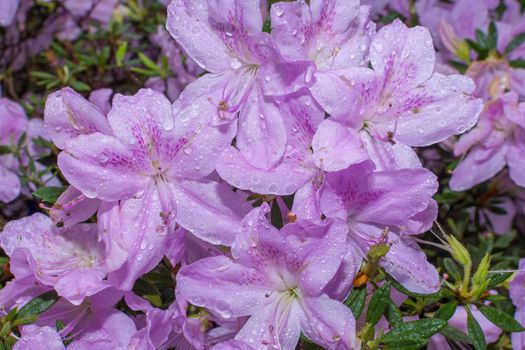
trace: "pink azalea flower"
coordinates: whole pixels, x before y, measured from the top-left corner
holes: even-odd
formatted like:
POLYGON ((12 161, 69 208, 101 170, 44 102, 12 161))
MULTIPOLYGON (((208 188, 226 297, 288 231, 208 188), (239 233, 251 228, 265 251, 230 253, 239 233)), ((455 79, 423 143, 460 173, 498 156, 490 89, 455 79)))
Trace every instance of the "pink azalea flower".
MULTIPOLYGON (((313 62, 313 67, 308 64, 306 78, 303 85, 309 88, 315 98, 320 102, 323 107, 336 103, 339 96, 335 94, 328 95, 326 91, 332 91, 339 82, 339 76, 348 68, 368 65, 368 49, 372 38, 375 34, 375 23, 368 20, 369 6, 359 6, 359 0, 315 0, 308 3, 304 1, 280 2, 273 4, 271 10, 272 37, 285 58, 292 62, 313 62)), ((267 75, 266 80, 269 85, 276 79, 272 75, 267 75)))
MULTIPOLYGON (((432 265, 427 262, 425 255, 409 235, 423 232, 430 228, 437 215, 437 206, 432 197, 437 189, 436 177, 426 169, 410 169, 379 171, 374 172, 370 163, 363 163, 337 173, 326 174, 326 183, 320 194, 320 212, 329 218, 338 218, 347 222, 349 242, 353 260, 364 258, 371 247, 378 244, 388 244, 390 249, 386 256, 380 260, 380 265, 406 288, 416 293, 435 293, 440 285, 438 273, 432 265)), ((350 284, 356 271, 347 275, 350 284)), ((349 261, 349 265, 359 267, 359 263, 349 261)))
POLYGON ((361 138, 371 158, 379 169, 420 167, 420 163, 414 152, 409 146, 425 146, 440 142, 453 135, 465 132, 475 124, 482 107, 482 101, 474 99, 470 94, 474 91, 474 85, 471 79, 458 75, 444 75, 434 72, 435 54, 430 33, 423 27, 408 28, 398 20, 380 29, 371 44, 370 54, 372 68, 353 68, 346 71, 334 88, 323 90, 327 97, 326 101, 334 100, 334 90, 337 95, 337 103, 326 104, 325 108, 337 120, 360 131, 361 138))
MULTIPOLYGON (((39 213, 18 220, 9 222, 3 230, 0 243, 5 252, 11 259, 11 270, 16 278, 11 284, 32 289, 36 285, 27 285, 26 279, 55 289, 57 293, 72 303, 78 305, 88 296, 94 295, 107 287, 107 283, 104 279, 107 273, 104 260, 104 247, 98 240, 96 225, 92 224, 79 224, 67 229, 57 228, 47 216, 39 213)), ((2 290, 1 294, 11 292, 2 290)))
POLYGON ((204 69, 210 72, 188 86, 181 95, 178 101, 181 106, 192 104, 205 108, 209 105, 214 107, 215 124, 231 123, 239 111, 236 145, 247 160, 254 165, 261 164, 268 168, 276 164, 284 153, 286 141, 286 129, 278 108, 269 96, 282 96, 296 91, 302 87, 305 76, 305 64, 290 64, 284 61, 268 33, 262 32, 263 22, 260 0, 212 2, 203 3, 195 0, 178 0, 172 2, 168 9, 167 28, 184 50, 204 69), (276 76, 271 85, 264 84, 268 76, 276 76))
POLYGON ((308 94, 297 98, 293 98, 286 101, 280 106, 287 130, 287 140, 285 153, 279 161, 273 166, 266 169, 265 164, 251 162, 243 157, 243 153, 233 147, 227 148, 221 155, 216 164, 217 171, 221 177, 238 188, 264 194, 266 193, 284 195, 292 194, 309 181, 320 187, 323 181, 324 173, 342 170, 353 164, 366 160, 367 156, 355 131, 329 119, 324 120, 324 112, 308 94))
POLYGON ((327 349, 355 349, 358 342, 355 333, 355 321, 350 309, 325 294, 323 290, 338 270, 345 252, 346 230, 345 225, 337 220, 318 226, 304 221, 286 225, 280 232, 268 224, 265 214, 270 210, 267 204, 255 209, 245 218, 243 233, 237 237, 232 248, 232 258, 221 256, 206 258, 181 268, 177 277, 177 295, 185 298, 192 304, 214 310, 225 318, 251 316, 235 338, 257 349, 295 349, 301 331, 313 341, 327 349))
POLYGON ((196 109, 192 106, 182 109, 175 105, 176 114, 172 114, 172 107, 164 96, 151 90, 141 90, 134 96, 116 95, 107 118, 93 105, 68 89, 49 97, 46 108, 46 122, 56 144, 65 150, 59 156, 58 165, 70 183, 88 198, 96 198, 105 202, 99 213, 100 228, 109 251, 111 270, 121 268, 110 275, 110 282, 125 288, 131 288, 135 279, 155 266, 165 253, 168 236, 173 233, 176 224, 182 225, 196 235, 217 244, 232 244, 236 226, 249 207, 248 203, 237 205, 238 201, 243 202, 240 194, 232 192, 225 184, 204 178, 214 170, 213 157, 228 144, 233 130, 229 125, 215 126, 209 124, 205 110, 196 109))
POLYGON ((466 154, 465 158, 457 166, 450 181, 451 188, 457 191, 463 191, 471 188, 476 185, 493 177, 497 174, 507 165, 509 169, 510 178, 519 186, 525 187, 525 176, 522 170, 525 165, 523 154, 525 150, 525 104, 518 102, 518 95, 512 91, 499 99, 491 102, 486 106, 476 127, 466 134, 455 144, 454 151, 455 156, 466 154))

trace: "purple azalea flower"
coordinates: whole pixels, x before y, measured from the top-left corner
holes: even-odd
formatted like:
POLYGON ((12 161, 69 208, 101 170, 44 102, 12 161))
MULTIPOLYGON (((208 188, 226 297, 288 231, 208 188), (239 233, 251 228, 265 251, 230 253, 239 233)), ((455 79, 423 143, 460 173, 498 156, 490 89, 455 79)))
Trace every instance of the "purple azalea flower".
MULTIPOLYGON (((312 62, 314 66, 304 65, 307 69, 304 86, 309 87, 313 95, 324 108, 338 102, 339 96, 335 94, 326 94, 339 84, 339 77, 345 69, 352 67, 366 66, 368 62, 368 49, 372 38, 375 34, 375 24, 368 19, 369 6, 359 6, 359 0, 315 0, 308 3, 304 1, 280 2, 273 4, 271 10, 272 37, 284 57, 291 62, 312 62)), ((268 85, 279 78, 269 74, 265 79, 268 85)))
MULTIPOLYGON (((2 248, 11 259, 11 270, 16 278, 11 284, 20 286, 22 290, 32 289, 36 286, 35 282, 55 289, 57 293, 72 303, 78 305, 88 296, 94 295, 107 287, 106 276, 107 270, 104 264, 104 247, 98 240, 96 225, 92 224, 79 224, 67 229, 57 228, 47 216, 39 213, 18 220, 9 222, 3 230, 0 243, 2 248)), ((1 294, 11 292, 2 290, 1 294)))
POLYGON ((109 250, 111 270, 122 267, 110 275, 110 281, 124 288, 131 288, 135 279, 155 266, 165 253, 167 233, 172 234, 177 223, 199 236, 214 243, 231 244, 235 233, 235 227, 249 207, 247 203, 233 207, 234 203, 241 201, 240 196, 221 183, 204 178, 213 170, 213 157, 225 147, 231 138, 233 128, 229 126, 211 126, 207 120, 206 110, 197 110, 192 106, 185 109, 174 107, 177 112, 174 117, 170 103, 164 96, 151 90, 142 90, 133 96, 116 95, 107 118, 94 106, 71 91, 66 89, 48 99, 46 110, 46 122, 56 144, 65 150, 59 156, 59 166, 70 183, 88 198, 96 198, 106 203, 99 213, 109 218, 99 218, 100 228, 109 250))
MULTIPOLYGON (((131 338, 136 333, 136 328, 133 320, 124 313, 113 307, 122 298, 123 294, 111 288, 103 291, 91 297, 85 299, 83 303, 79 305, 74 305, 63 299, 61 299, 45 312, 41 314, 36 324, 42 327, 55 327, 57 321, 63 322, 64 326, 57 334, 64 340, 72 343, 66 347, 71 350, 88 350, 93 349, 112 350, 116 349, 121 350, 128 349, 131 338)), ((52 338, 56 339, 56 335, 52 338)))
MULTIPOLYGON (((426 259, 425 255, 409 235, 423 232, 430 228, 437 215, 437 206, 432 197, 438 186, 435 175, 425 169, 408 169, 379 171, 373 172, 373 168, 368 161, 337 173, 329 173, 326 177, 326 182, 321 191, 319 202, 320 212, 329 218, 338 218, 347 222, 349 242, 354 261, 365 257, 370 247, 380 244, 388 244, 390 249, 386 256, 381 259, 380 265, 407 289, 419 293, 434 293, 439 289, 440 283, 437 271, 426 259)), ((348 284, 353 278, 355 272, 348 274, 348 284)), ((359 268, 359 264, 350 262, 349 265, 359 268)))
POLYGON ((168 9, 167 28, 173 36, 189 55, 204 69, 210 72, 188 86, 179 98, 179 105, 213 106, 216 124, 230 123, 239 111, 236 145, 248 161, 253 164, 263 164, 266 169, 277 163, 285 151, 286 137, 286 129, 278 108, 269 96, 282 96, 296 91, 303 86, 307 62, 303 64, 290 64, 284 61, 274 44, 269 34, 262 32, 263 22, 260 0, 232 0, 204 3, 194 0, 178 0, 172 2, 168 9), (268 76, 276 76, 271 85, 265 84, 268 76))
POLYGON ((96 199, 90 199, 77 189, 70 185, 60 196, 51 208, 49 208, 49 215, 53 222, 59 226, 70 227, 76 224, 87 220, 93 216, 97 211, 99 209, 100 201, 96 199))
MULTIPOLYGON (((525 325, 525 259, 520 259, 519 263, 519 267, 520 271, 516 273, 513 279, 510 283, 510 296, 514 305, 516 306, 515 319, 523 325, 525 325)), ((512 333, 511 337, 513 349, 516 350, 521 350, 525 345, 525 332, 518 333, 512 333)))
POLYGON ((253 210, 244 220, 244 230, 237 238, 232 248, 233 259, 225 256, 206 258, 181 268, 177 277, 177 296, 186 298, 192 304, 213 310, 227 318, 242 316, 251 316, 235 338, 257 349, 294 349, 302 332, 313 341, 327 349, 355 349, 358 342, 355 332, 355 320, 350 310, 340 302, 327 296, 323 290, 338 270, 345 252, 346 226, 337 220, 319 226, 304 221, 286 225, 280 232, 268 224, 265 214, 269 212, 269 207, 264 205, 253 210))
MULTIPOLYGON (((19 139, 28 127, 28 121, 25 113, 21 106, 6 98, 0 98, 0 145, 9 146, 13 146, 17 144, 19 139)), ((5 202, 9 202, 17 198, 20 193, 21 185, 17 174, 18 166, 18 162, 13 155, 0 155, 0 201, 5 202)))
POLYGON ((324 173, 342 170, 353 164, 366 160, 366 153, 360 142, 358 134, 353 130, 329 119, 324 120, 324 112, 308 94, 297 98, 293 98, 286 101, 280 106, 287 130, 287 141, 284 155, 274 166, 266 168, 264 163, 254 163, 244 158, 242 153, 233 147, 227 148, 221 155, 216 164, 217 171, 221 177, 236 187, 254 192, 284 195, 292 194, 305 184, 310 181, 319 187, 323 180, 324 173))
POLYGON ((476 185, 493 177, 508 165, 510 178, 519 186, 525 187, 525 176, 522 170, 525 165, 523 154, 525 150, 525 103, 518 103, 517 93, 511 92, 487 104, 476 127, 464 136, 455 144, 454 151, 455 156, 466 154, 466 156, 455 169, 450 182, 450 187, 457 191, 464 191, 476 185))
POLYGON ((408 28, 398 19, 379 30, 371 45, 370 53, 372 69, 366 68, 355 68, 347 69, 335 87, 324 92, 331 101, 337 93, 337 102, 326 107, 336 120, 360 131, 361 137, 370 157, 379 169, 392 168, 408 168, 421 166, 416 154, 409 146, 425 146, 440 142, 453 135, 462 133, 474 126, 482 107, 482 101, 474 99, 470 94, 474 91, 474 85, 471 79, 458 75, 447 76, 434 72, 435 54, 430 33, 423 27, 408 28))

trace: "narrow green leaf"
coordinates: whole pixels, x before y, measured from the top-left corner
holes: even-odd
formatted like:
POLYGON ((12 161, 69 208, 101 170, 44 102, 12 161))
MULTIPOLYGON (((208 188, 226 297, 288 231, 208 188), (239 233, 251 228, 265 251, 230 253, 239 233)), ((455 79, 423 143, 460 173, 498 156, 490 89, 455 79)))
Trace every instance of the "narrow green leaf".
POLYGON ((346 305, 351 309, 353 314, 356 319, 359 318, 365 306, 366 302, 367 291, 366 288, 359 288, 361 289, 354 288, 349 296, 345 302, 345 306, 346 305))
POLYGON ((0 338, 3 338, 10 334, 11 330, 11 322, 9 321, 5 323, 0 330, 0 338))
POLYGON ((518 60, 514 60, 509 62, 509 65, 514 68, 524 68, 525 70, 525 60, 519 59, 518 60))
POLYGON ((43 202, 51 204, 54 204, 61 194, 65 191, 66 187, 43 187, 32 193, 33 196, 43 202))
POLYGON ((390 299, 390 289, 391 285, 389 281, 387 281, 380 287, 376 290, 372 297, 368 306, 368 309, 366 317, 366 322, 372 325, 376 324, 385 312, 388 306, 390 299))
POLYGON ((472 341, 469 336, 462 331, 456 328, 447 325, 447 326, 440 331, 441 334, 450 339, 457 342, 461 342, 467 344, 472 344, 472 341))
POLYGON ((477 320, 473 316, 469 308, 467 306, 467 313, 468 315, 467 320, 467 324, 468 334, 472 341, 473 345, 476 350, 486 350, 487 346, 484 334, 477 320))
POLYGON ((72 80, 71 82, 70 80, 70 85, 76 90, 80 92, 87 92, 91 90, 91 87, 87 84, 81 81, 76 80, 72 80))
POLYGON ((484 305, 480 305, 479 309, 482 314, 495 325, 505 331, 510 332, 521 332, 525 330, 522 325, 511 316, 504 312, 494 307, 484 305))
POLYGON ((456 310, 458 304, 457 301, 451 301, 441 306, 436 312, 434 316, 436 318, 444 320, 448 320, 452 317, 456 310))
POLYGON ((123 41, 118 47, 115 55, 115 59, 117 66, 121 67, 124 59, 124 57, 127 51, 128 45, 127 41, 123 41))
POLYGON ((497 41, 498 35, 497 28, 494 22, 490 22, 487 38, 487 48, 491 50, 495 50, 497 47, 497 41))
POLYGON ((512 272, 502 272, 494 274, 489 274, 489 276, 491 276, 489 280, 488 288, 492 288, 497 286, 504 282, 512 276, 512 272))
POLYGON ((10 147, 6 145, 0 145, 0 155, 3 155, 10 154, 12 151, 11 147, 10 147))
POLYGON ((476 40, 479 46, 484 49, 490 49, 489 42, 487 35, 485 33, 478 29, 476 29, 476 40))
POLYGON ((153 61, 147 56, 141 52, 139 52, 138 55, 141 61, 144 65, 145 66, 151 70, 157 72, 160 70, 156 63, 153 61))
POLYGON ((417 345, 427 341, 431 336, 440 331, 447 326, 447 322, 439 319, 422 319, 401 324, 395 327, 388 333, 381 338, 381 342, 389 347, 394 346, 398 347, 403 346, 417 345))
POLYGON ((454 278, 454 281, 457 281, 461 279, 461 271, 459 267, 452 259, 447 257, 443 259, 443 264, 446 270, 450 276, 454 278))
POLYGON ((386 311, 385 316, 388 321, 392 326, 396 326, 399 324, 403 323, 403 317, 401 312, 396 305, 392 300, 390 300, 386 311))
POLYGON ((525 40, 525 32, 522 32, 516 36, 509 42, 504 51, 505 54, 509 54, 510 53, 519 47, 525 40))
POLYGON ((43 312, 50 308, 54 304, 55 304, 59 297, 55 291, 51 291, 42 294, 36 297, 31 300, 20 309, 17 314, 17 319, 20 319, 32 316, 38 315, 43 312))

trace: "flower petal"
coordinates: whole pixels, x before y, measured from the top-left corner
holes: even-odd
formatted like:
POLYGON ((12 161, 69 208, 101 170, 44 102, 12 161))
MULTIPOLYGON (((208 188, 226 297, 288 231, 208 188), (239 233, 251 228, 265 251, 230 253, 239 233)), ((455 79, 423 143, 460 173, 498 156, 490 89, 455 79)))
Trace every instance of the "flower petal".
POLYGON ((58 165, 68 182, 83 193, 87 198, 96 198, 107 201, 119 200, 128 198, 145 188, 149 178, 136 174, 147 166, 134 158, 131 152, 115 137, 97 133, 86 135, 81 135, 69 141, 64 152, 59 153, 58 165))
POLYGON ((87 100, 70 88, 65 88, 48 96, 45 106, 44 117, 46 130, 53 141, 60 149, 64 149, 67 142, 79 135, 99 132, 108 135, 112 135, 113 133, 104 113, 96 106, 87 100))

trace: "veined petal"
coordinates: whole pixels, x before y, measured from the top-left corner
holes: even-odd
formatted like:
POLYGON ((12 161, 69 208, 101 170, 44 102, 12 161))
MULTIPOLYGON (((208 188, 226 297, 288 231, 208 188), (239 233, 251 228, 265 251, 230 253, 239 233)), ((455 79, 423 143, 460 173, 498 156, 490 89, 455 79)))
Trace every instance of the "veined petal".
POLYGON ((65 88, 48 96, 45 105, 44 118, 46 130, 53 141, 59 148, 64 149, 68 141, 79 135, 97 132, 112 136, 113 132, 105 115, 97 106, 87 100, 70 88, 65 88))
POLYGON ((518 128, 514 133, 514 140, 510 144, 508 148, 508 152, 506 157, 506 161, 508 165, 509 169, 509 174, 511 178, 516 184, 520 186, 525 187, 525 156, 525 129, 518 128))
POLYGON ((133 157, 132 153, 115 137, 97 133, 86 135, 81 135, 69 141, 64 152, 59 153, 58 165, 66 178, 71 184, 89 198, 97 198, 102 200, 111 201, 129 198, 144 188, 149 180, 148 176, 142 176, 137 173, 148 170, 148 165, 133 157))

